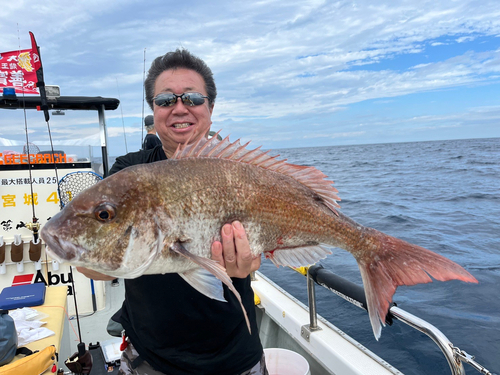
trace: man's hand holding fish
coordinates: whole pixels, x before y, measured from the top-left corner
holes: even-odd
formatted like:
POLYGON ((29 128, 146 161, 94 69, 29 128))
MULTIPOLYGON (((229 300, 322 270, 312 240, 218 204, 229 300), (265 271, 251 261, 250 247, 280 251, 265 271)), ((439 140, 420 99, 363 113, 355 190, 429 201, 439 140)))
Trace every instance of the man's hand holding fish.
POLYGON ((212 244, 212 259, 218 262, 225 268, 227 273, 230 277, 245 278, 252 272, 259 269, 261 262, 261 255, 254 256, 251 251, 248 239, 245 230, 239 221, 236 221, 231 224, 225 224, 221 230, 222 243, 217 241, 212 244))

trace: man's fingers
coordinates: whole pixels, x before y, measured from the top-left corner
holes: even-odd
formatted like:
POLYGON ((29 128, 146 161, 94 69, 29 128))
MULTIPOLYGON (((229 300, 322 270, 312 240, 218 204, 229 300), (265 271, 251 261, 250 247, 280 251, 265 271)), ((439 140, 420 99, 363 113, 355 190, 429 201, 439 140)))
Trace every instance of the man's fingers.
POLYGON ((226 224, 222 227, 221 234, 222 242, 216 241, 212 244, 212 259, 219 262, 226 268, 227 274, 231 277, 244 278, 248 276, 250 272, 259 269, 261 262, 261 256, 253 257, 245 230, 239 221, 235 221, 231 224, 226 224))
POLYGON ((223 252, 222 243, 218 241, 215 241, 212 245, 211 249, 212 255, 212 260, 218 262, 221 266, 225 267, 225 264, 223 256, 223 252))
POLYGON ((250 247, 248 239, 245 231, 243 227, 239 221, 235 221, 232 225, 233 227, 235 247, 237 251, 236 255, 238 260, 238 268, 245 268, 249 267, 253 260, 253 258, 250 247))
POLYGON ((239 221, 232 222, 233 229, 235 246, 236 250, 237 268, 234 277, 243 278, 247 277, 251 273, 254 259, 251 251, 250 246, 245 230, 239 221))
POLYGON ((223 255, 226 269, 228 270, 228 274, 237 267, 236 260, 236 253, 234 240, 233 233, 233 228, 231 224, 225 224, 222 229, 222 237, 223 255))

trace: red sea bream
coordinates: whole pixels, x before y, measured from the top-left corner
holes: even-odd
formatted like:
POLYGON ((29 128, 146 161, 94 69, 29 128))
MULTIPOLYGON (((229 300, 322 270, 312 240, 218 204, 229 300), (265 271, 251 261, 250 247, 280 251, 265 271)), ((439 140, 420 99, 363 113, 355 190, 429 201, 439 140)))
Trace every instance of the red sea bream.
POLYGON ((177 273, 200 292, 212 298, 223 300, 221 280, 238 295, 223 267, 210 259, 212 242, 220 239, 220 229, 225 224, 239 219, 246 230, 253 255, 263 253, 277 265, 290 266, 306 266, 315 263, 330 254, 329 246, 345 249, 355 257, 362 275, 373 332, 378 339, 394 292, 398 286, 432 282, 431 277, 442 281, 457 279, 468 282, 477 282, 475 278, 459 265, 431 251, 358 224, 339 211, 337 191, 317 168, 293 165, 269 156, 259 149, 249 150, 238 142, 220 141, 214 137, 180 148, 170 160, 129 167, 107 178, 80 194, 42 228, 41 237, 47 243, 51 257, 116 277, 135 278, 144 274, 177 273))

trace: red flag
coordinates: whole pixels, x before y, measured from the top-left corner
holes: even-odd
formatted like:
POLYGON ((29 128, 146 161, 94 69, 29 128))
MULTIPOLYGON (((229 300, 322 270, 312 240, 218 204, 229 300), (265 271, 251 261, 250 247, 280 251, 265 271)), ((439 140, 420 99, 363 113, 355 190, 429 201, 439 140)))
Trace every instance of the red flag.
POLYGON ((35 71, 39 70, 41 66, 41 62, 39 54, 38 47, 35 40, 34 34, 30 31, 29 33, 30 35, 32 46, 31 52, 32 50, 33 63, 35 71))
POLYGON ((45 119, 48 123, 50 116, 49 117, 48 107, 45 86, 43 75, 43 70, 41 61, 40 52, 35 40, 34 34, 30 31, 29 33, 31 38, 32 48, 31 52, 33 57, 33 65, 36 73, 37 81, 36 86, 39 90, 41 102, 40 110, 44 112, 45 119))
MULTIPOLYGON (((3 92, 3 87, 14 87, 16 92, 16 93, 33 94, 39 94, 39 90, 36 84, 38 83, 36 72, 41 66, 39 55, 35 44, 31 49, 0 53, 0 92, 3 92)), ((33 45, 34 38, 30 32, 33 45)))

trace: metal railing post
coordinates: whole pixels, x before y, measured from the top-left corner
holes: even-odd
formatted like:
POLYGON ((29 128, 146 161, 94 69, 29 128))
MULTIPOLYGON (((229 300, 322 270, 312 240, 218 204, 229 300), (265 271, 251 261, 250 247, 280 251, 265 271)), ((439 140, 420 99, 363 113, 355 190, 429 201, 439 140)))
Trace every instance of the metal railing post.
POLYGON ((309 270, 307 270, 307 282, 308 302, 309 306, 310 324, 309 326, 310 330, 314 330, 318 328, 317 321, 316 301, 315 294, 315 283, 309 273, 309 270))
POLYGON ((315 331, 321 330, 317 323, 316 299, 315 298, 315 282, 309 273, 309 269, 307 269, 307 276, 306 274, 307 282, 307 286, 308 300, 310 320, 310 324, 301 327, 301 335, 305 340, 309 342, 311 334, 315 331))

